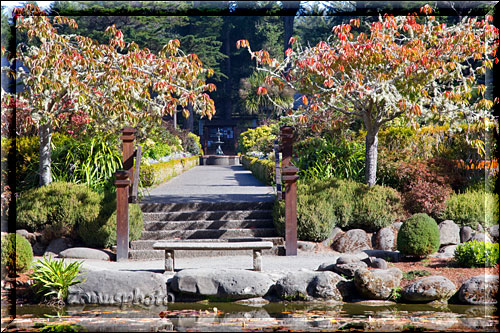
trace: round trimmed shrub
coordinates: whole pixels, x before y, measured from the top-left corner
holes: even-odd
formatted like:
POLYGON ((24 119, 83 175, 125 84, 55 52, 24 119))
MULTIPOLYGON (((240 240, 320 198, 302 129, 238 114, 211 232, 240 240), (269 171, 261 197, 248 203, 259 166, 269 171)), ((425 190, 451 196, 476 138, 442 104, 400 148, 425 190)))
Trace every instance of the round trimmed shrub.
POLYGON ((483 190, 477 191, 469 191, 462 193, 452 195, 446 203, 448 205, 440 215, 440 219, 446 220, 449 219, 462 226, 469 226, 475 229, 479 223, 484 226, 490 226, 498 223, 499 219, 498 209, 499 199, 498 194, 494 193, 490 193, 483 190))
POLYGON ((30 267, 33 259, 33 253, 31 245, 27 239, 18 234, 11 233, 1 237, 1 264, 2 278, 5 273, 13 277, 18 273, 26 272, 30 267))
POLYGON ((80 224, 92 223, 99 215, 101 204, 101 196, 84 185, 62 182, 54 182, 44 186, 32 189, 22 193, 17 200, 17 216, 16 227, 20 229, 26 229, 31 232, 43 232, 46 241, 65 236, 74 237, 75 228, 80 224))
MULTIPOLYGON (((79 225, 78 231, 78 235, 87 246, 99 248, 109 248, 114 245, 116 245, 116 194, 112 193, 108 193, 104 198, 102 208, 98 218, 85 221, 79 225)), ((129 204, 129 240, 132 241, 140 238, 144 227, 143 215, 140 207, 138 204, 129 204)))
POLYGON ((403 255, 410 256, 425 256, 434 253, 439 249, 440 243, 440 234, 438 226, 435 220, 423 212, 412 216, 405 221, 403 223, 398 233, 397 240, 397 248, 403 255))

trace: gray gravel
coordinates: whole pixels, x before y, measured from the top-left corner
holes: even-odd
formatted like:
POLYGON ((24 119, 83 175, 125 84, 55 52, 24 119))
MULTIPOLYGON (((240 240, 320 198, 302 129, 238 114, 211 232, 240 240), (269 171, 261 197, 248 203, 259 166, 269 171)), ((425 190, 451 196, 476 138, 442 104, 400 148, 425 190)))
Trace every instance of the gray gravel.
POLYGON ((187 171, 165 183, 155 188, 150 190, 142 200, 143 203, 152 202, 164 203, 173 202, 216 202, 227 201, 231 202, 236 201, 270 201, 274 200, 274 192, 273 187, 264 185, 254 177, 250 172, 240 165, 231 165, 229 166, 197 166, 187 171))

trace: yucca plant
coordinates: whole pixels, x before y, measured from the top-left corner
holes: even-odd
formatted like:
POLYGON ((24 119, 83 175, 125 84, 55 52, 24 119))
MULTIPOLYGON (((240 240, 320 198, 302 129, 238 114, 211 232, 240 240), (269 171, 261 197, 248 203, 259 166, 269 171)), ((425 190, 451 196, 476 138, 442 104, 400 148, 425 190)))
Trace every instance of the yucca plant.
POLYGON ((68 287, 77 283, 83 282, 86 280, 77 280, 76 277, 80 274, 82 262, 76 261, 72 263, 65 263, 64 259, 58 260, 53 260, 51 256, 38 261, 33 266, 33 273, 29 274, 29 277, 34 281, 34 285, 38 288, 38 292, 43 294, 46 297, 52 296, 60 301, 64 301, 68 294, 68 287))

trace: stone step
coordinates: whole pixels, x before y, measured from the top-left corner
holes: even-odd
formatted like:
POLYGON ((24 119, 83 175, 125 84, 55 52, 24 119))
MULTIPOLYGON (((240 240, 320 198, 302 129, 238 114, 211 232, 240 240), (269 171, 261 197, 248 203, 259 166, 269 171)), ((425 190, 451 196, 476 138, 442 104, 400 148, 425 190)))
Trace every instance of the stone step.
MULTIPOLYGON (((209 239, 190 239, 189 242, 234 242, 257 241, 270 241, 276 246, 280 246, 284 245, 284 239, 281 237, 238 237, 234 238, 209 239)), ((130 242, 130 250, 149 250, 153 251, 152 247, 154 243, 158 242, 158 240, 145 240, 143 239, 130 242)), ((167 240, 172 241, 175 239, 164 239, 167 240)), ((181 239, 176 241, 182 241, 181 239)))
POLYGON ((223 229, 266 228, 274 228, 273 221, 269 219, 249 219, 247 220, 227 220, 205 221, 153 221, 144 223, 144 230, 147 231, 170 230, 185 230, 208 229, 208 230, 215 229, 223 229))
POLYGON ((143 231, 141 238, 143 240, 162 240, 179 238, 180 239, 206 239, 229 238, 259 237, 271 237, 276 236, 276 230, 273 228, 257 228, 253 229, 213 229, 205 230, 201 229, 195 230, 170 230, 148 231, 143 231))
POLYGON ((266 219, 272 219, 272 210, 218 210, 216 211, 195 211, 173 212, 167 212, 143 213, 144 221, 146 222, 161 221, 194 221, 227 220, 266 219))
POLYGON ((273 206, 273 201, 265 201, 261 202, 201 202, 179 203, 140 203, 141 208, 144 213, 159 212, 181 212, 204 211, 220 211, 243 210, 271 210, 273 206))
MULTIPOLYGON (((224 251, 220 250, 213 251, 203 250, 175 250, 175 258, 183 258, 206 257, 235 256, 248 256, 250 265, 251 265, 251 262, 253 254, 252 250, 241 250, 237 251, 231 250, 224 251)), ((165 254, 163 250, 129 250, 129 259, 136 260, 162 260, 165 258, 165 254)), ((263 255, 283 255, 284 251, 284 246, 273 246, 273 249, 263 250, 263 255)))

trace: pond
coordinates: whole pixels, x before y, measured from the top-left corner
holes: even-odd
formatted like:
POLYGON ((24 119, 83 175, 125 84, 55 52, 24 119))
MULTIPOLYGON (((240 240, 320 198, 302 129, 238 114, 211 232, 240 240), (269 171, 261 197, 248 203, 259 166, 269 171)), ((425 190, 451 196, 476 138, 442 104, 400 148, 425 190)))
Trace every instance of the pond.
POLYGON ((189 331, 228 331, 237 332, 260 331, 360 331, 398 332, 406 330, 456 332, 472 331, 491 332, 498 332, 499 325, 498 308, 493 306, 446 305, 442 306, 407 304, 386 304, 370 305, 354 303, 335 304, 319 303, 290 303, 286 302, 272 303, 262 306, 252 306, 229 303, 202 302, 194 303, 176 303, 163 306, 144 307, 138 306, 96 306, 92 305, 70 306, 57 309, 53 307, 36 305, 17 305, 16 310, 16 319, 7 325, 5 315, 7 309, 2 309, 2 328, 8 332, 24 330, 31 331, 37 326, 59 323, 79 325, 91 332, 103 332, 176 331, 180 332, 189 331))

